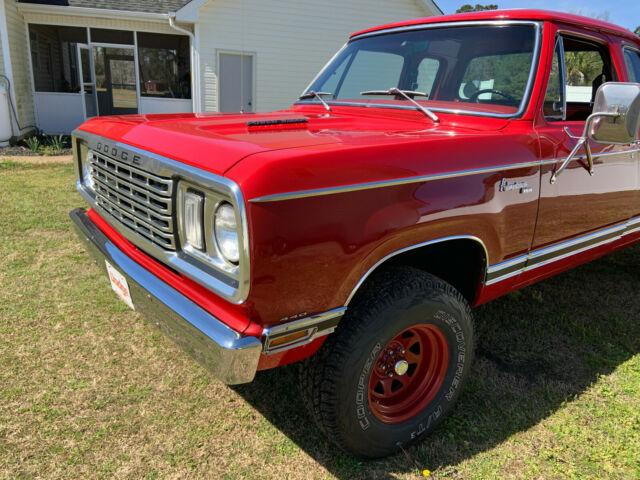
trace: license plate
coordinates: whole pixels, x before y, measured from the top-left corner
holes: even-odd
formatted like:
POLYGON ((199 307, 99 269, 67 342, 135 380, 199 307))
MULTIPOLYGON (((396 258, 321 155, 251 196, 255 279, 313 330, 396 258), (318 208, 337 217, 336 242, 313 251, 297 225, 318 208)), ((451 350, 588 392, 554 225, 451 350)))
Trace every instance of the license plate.
POLYGON ((122 300, 127 304, 130 308, 135 310, 131 297, 130 292, 126 278, 109 263, 106 259, 105 262, 108 274, 112 289, 118 296, 122 300))

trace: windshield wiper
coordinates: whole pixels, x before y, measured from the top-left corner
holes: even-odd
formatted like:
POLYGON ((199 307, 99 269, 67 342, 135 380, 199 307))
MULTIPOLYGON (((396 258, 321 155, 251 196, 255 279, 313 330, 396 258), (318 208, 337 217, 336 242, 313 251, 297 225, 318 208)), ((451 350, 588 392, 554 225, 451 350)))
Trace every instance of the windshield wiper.
POLYGON ((359 93, 362 95, 392 95, 396 96, 399 95, 405 98, 414 104, 417 108, 434 122, 437 123, 441 120, 429 109, 421 105, 412 98, 412 96, 419 96, 428 97, 428 94, 421 92, 406 90, 402 90, 394 87, 387 90, 378 90, 366 91, 359 93))
POLYGON ((323 105, 327 111, 331 112, 332 111, 330 106, 326 103, 322 97, 322 95, 333 95, 333 93, 329 92, 317 92, 313 90, 311 90, 301 95, 298 99, 300 100, 313 98, 317 98, 323 105))

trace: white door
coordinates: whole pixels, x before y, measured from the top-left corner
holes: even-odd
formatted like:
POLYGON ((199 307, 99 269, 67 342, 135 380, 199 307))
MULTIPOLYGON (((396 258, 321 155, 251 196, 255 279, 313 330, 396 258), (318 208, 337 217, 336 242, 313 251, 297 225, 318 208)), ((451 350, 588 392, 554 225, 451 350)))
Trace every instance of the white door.
POLYGON ((247 55, 224 53, 219 53, 219 112, 239 112, 237 111, 249 112, 254 111, 253 89, 253 55, 247 55))
POLYGON ((77 52, 79 68, 79 74, 80 92, 82 97, 84 120, 98 115, 97 97, 95 79, 95 74, 92 54, 89 46, 85 44, 77 44, 77 52))

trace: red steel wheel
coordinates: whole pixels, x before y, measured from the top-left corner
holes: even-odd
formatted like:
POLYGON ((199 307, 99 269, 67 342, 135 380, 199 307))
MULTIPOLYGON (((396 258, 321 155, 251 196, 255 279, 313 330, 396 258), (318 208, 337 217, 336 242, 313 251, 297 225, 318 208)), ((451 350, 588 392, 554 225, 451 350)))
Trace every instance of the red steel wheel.
POLYGON ((426 324, 418 324, 405 329, 393 338, 381 351, 377 358, 369 378, 368 389, 368 401, 372 414, 380 421, 387 424, 400 424, 415 417, 426 408, 440 389, 446 376, 449 365, 449 348, 446 338, 441 329, 434 325, 426 324))

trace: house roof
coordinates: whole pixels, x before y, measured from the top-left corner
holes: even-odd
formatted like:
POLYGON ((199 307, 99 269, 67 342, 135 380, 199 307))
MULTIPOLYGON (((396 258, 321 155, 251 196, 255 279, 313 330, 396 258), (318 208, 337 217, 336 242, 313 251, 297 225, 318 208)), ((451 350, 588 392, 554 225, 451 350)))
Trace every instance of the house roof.
POLYGON ((98 9, 118 10, 151 13, 161 13, 176 12, 192 0, 137 0, 133 2, 130 0, 17 0, 18 3, 39 4, 44 5, 65 6, 98 9))

